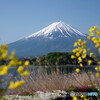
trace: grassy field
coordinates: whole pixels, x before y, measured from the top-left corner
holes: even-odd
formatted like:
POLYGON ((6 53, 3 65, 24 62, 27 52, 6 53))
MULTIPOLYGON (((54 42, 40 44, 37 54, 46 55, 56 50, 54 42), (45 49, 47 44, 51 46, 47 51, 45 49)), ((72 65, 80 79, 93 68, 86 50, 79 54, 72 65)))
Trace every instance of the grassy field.
MULTIPOLYGON (((91 72, 89 73, 83 70, 81 71, 83 72, 78 73, 74 71, 72 72, 66 73, 66 70, 65 72, 57 67, 56 68, 55 70, 47 66, 43 67, 42 66, 38 68, 37 71, 33 70, 30 69, 31 72, 30 75, 31 76, 25 77, 20 76, 14 77, 14 80, 18 80, 23 79, 25 80, 26 84, 21 87, 20 89, 13 90, 9 90, 5 93, 7 94, 11 94, 15 95, 19 93, 19 95, 25 95, 23 96, 28 95, 34 95, 34 92, 37 91, 42 91, 46 93, 47 91, 51 92, 55 90, 62 90, 70 93, 71 91, 78 92, 98 92, 99 90, 100 79, 96 77, 95 73, 91 73, 91 72), (49 70, 51 72, 48 72, 48 68, 49 70), (32 93, 33 90, 33 94, 32 93)), ((12 76, 12 74, 10 74, 5 78, 10 79, 12 76)))

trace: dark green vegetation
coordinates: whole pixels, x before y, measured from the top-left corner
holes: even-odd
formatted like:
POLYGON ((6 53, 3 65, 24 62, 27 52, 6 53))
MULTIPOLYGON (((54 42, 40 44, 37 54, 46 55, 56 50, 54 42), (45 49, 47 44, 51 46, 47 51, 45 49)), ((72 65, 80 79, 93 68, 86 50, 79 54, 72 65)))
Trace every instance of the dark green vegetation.
MULTIPOLYGON (((36 59, 36 60, 33 64, 36 66, 42 65, 40 66, 48 65, 46 66, 57 65, 78 65, 77 58, 75 59, 71 59, 71 55, 73 55, 73 53, 69 52, 70 53, 66 52, 54 52, 50 53, 46 54, 48 55, 44 55, 41 57, 36 59)), ((90 59, 94 62, 92 63, 93 65, 97 63, 95 61, 92 57, 91 59, 87 54, 86 60, 85 58, 82 63, 84 64, 82 65, 87 65, 88 58, 89 59, 90 59)))
MULTIPOLYGON (((24 63, 27 59, 30 63, 30 65, 39 66, 43 66, 48 65, 46 66, 60 65, 78 65, 77 58, 75 59, 71 59, 71 55, 75 55, 71 52, 53 52, 49 53, 46 55, 44 55, 40 57, 35 56, 37 57, 36 58, 26 57, 19 59, 24 63)), ((82 61, 83 65, 87 65, 88 58, 89 60, 90 58, 93 62, 92 65, 95 65, 96 63, 96 61, 92 58, 91 58, 87 55, 86 59, 83 59, 83 63, 82 61)), ((0 60, 0 65, 8 63, 10 61, 0 60)))

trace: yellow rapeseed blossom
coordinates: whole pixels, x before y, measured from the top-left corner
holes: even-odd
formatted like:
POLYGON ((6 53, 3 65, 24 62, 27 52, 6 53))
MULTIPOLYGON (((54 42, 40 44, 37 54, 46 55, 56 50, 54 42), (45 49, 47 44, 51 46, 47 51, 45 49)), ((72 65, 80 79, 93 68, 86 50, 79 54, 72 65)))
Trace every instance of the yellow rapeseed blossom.
POLYGON ((91 65, 92 61, 93 60, 88 60, 88 65, 91 65))
POLYGON ((78 72, 79 74, 80 70, 79 67, 78 69, 77 67, 76 72, 78 72))
POLYGON ((10 67, 14 66, 15 65, 15 61, 13 60, 11 60, 8 65, 10 67))
POLYGON ((77 51, 74 49, 73 52, 74 53, 77 51))
POLYGON ((98 43, 98 40, 96 39, 92 41, 95 43, 98 43))
POLYGON ((74 45, 74 47, 78 46, 77 42, 75 42, 74 45))
POLYGON ((20 88, 21 84, 20 85, 20 81, 16 81, 14 85, 14 88, 20 88))
POLYGON ((90 36, 87 36, 87 39, 91 39, 90 36))
POLYGON ((99 36, 100 36, 100 32, 98 31, 94 32, 99 36))
POLYGON ((20 75, 25 76, 29 76, 29 74, 30 74, 28 70, 26 70, 20 75))
POLYGON ((91 32, 89 33, 93 32, 94 28, 90 28, 89 32, 91 32))
POLYGON ((87 52, 84 48, 83 53, 83 54, 87 54, 85 53, 87 52))
POLYGON ((98 30, 98 26, 94 26, 94 30, 98 30))
POLYGON ((96 73, 96 76, 99 77, 100 77, 100 73, 96 73))
POLYGON ((82 42, 85 44, 88 42, 86 41, 82 42))
POLYGON ((93 37, 92 40, 92 41, 97 40, 99 39, 97 37, 93 37))
POLYGON ((82 62, 82 58, 80 57, 78 57, 78 59, 81 63, 82 62))
POLYGON ((86 50, 90 52, 90 48, 89 48, 86 50))
POLYGON ((3 53, 1 57, 1 59, 5 59, 5 61, 8 57, 7 53, 3 53))
POLYGON ((84 64, 80 63, 80 67, 83 67, 83 65, 84 64))
POLYGON ((82 42, 81 39, 78 39, 78 45, 81 45, 82 42))
POLYGON ((82 57, 83 59, 86 58, 86 54, 82 54, 82 57))
POLYGON ((18 61, 18 64, 21 65, 22 63, 22 61, 18 61))
POLYGON ((18 73, 22 73, 24 69, 24 67, 23 66, 19 66, 19 68, 17 70, 18 73))
POLYGON ((1 66, 0 71, 0 75, 4 75, 8 74, 8 68, 5 64, 4 66, 1 66))
POLYGON ((93 55, 93 53, 90 53, 90 57, 94 56, 93 55))
POLYGON ((78 57, 81 55, 77 52, 76 55, 78 57))
POLYGON ((89 36, 93 36, 93 35, 92 31, 89 35, 89 36))
POLYGON ((25 82, 26 81, 22 80, 20 82, 21 85, 25 84, 25 82))
POLYGON ((19 88, 25 83, 24 80, 20 80, 22 81, 16 81, 15 83, 12 81, 10 82, 9 89, 14 89, 19 88))
POLYGON ((98 71, 99 69, 99 67, 95 67, 95 70, 98 71))
POLYGON ((84 98, 84 100, 89 100, 86 98, 84 98))
POLYGON ((94 46, 97 48, 99 48, 99 43, 98 43, 94 46))
POLYGON ((73 100, 78 100, 76 96, 73 96, 73 100))
POLYGON ((71 59, 75 59, 76 57, 73 55, 71 55, 71 59))
POLYGON ((81 98, 85 98, 87 96, 82 95, 81 98))
POLYGON ((97 64, 100 65, 100 61, 98 61, 97 64))
POLYGON ((15 89, 14 84, 13 80, 12 82, 11 80, 9 87, 9 89, 15 89))
POLYGON ((25 61, 24 66, 28 67, 29 65, 29 61, 25 61))
MULTIPOLYGON (((8 62, 8 65, 6 62, 5 65, 2 65, 1 63, 0 68, 0 77, 1 75, 0 83, 2 79, 2 76, 7 75, 5 74, 9 74, 8 73, 9 68, 14 66, 18 66, 20 67, 16 70, 20 73, 20 76, 22 72, 23 74, 24 76, 28 76, 29 75, 29 71, 28 70, 24 71, 24 74, 23 72, 24 68, 24 67, 18 65, 23 65, 21 61, 19 61, 15 55, 15 53, 13 50, 9 57, 7 54, 8 50, 8 46, 6 45, 0 45, 0 60, 3 60, 8 62)), ((12 80, 9 85, 9 89, 14 89, 18 88, 25 83, 24 80, 20 80, 22 81, 16 81, 15 84, 12 80)), ((26 61, 24 64, 24 66, 29 66, 29 61, 26 61)))

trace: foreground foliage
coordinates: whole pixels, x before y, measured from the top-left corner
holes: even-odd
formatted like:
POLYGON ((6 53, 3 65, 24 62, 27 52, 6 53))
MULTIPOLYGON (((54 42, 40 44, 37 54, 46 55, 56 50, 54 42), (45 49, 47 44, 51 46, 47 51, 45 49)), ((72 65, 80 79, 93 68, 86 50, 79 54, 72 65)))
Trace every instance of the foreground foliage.
POLYGON ((18 60, 18 59, 15 55, 14 51, 13 50, 10 56, 8 54, 7 56, 8 50, 8 46, 6 45, 0 45, 0 97, 2 97, 2 96, 7 90, 8 89, 14 89, 19 88, 25 83, 24 80, 18 80, 15 82, 13 81, 13 77, 17 75, 15 74, 18 73, 22 76, 28 76, 29 75, 29 71, 28 70, 24 70, 25 67, 29 67, 29 61, 26 61, 23 65, 22 62, 18 60), (16 67, 16 71, 14 75, 10 80, 5 88, 2 87, 2 85, 5 80, 4 81, 4 76, 8 74, 10 68, 13 68, 11 67, 16 67))

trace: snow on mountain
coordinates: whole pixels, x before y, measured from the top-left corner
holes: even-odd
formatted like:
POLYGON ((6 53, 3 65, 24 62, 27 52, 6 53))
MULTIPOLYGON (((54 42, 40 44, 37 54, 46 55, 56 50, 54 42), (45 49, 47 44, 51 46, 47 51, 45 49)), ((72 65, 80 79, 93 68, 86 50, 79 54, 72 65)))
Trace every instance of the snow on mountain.
POLYGON ((16 50, 15 51, 18 57, 31 56, 32 56, 32 57, 36 55, 40 56, 46 54, 50 52, 70 52, 74 49, 73 45, 78 39, 87 40, 87 39, 86 35, 82 33, 78 30, 65 23, 60 21, 61 22, 56 22, 37 32, 25 38, 15 42, 9 44, 9 55, 12 50, 16 50))
POLYGON ((46 38, 53 39, 57 38, 58 37, 67 37, 65 38, 70 37, 72 37, 74 35, 87 36, 76 29, 67 24, 64 24, 66 23, 59 21, 61 22, 56 22, 41 30, 25 38, 26 39, 28 39, 33 37, 37 38, 35 37, 41 37, 41 36, 46 38))

